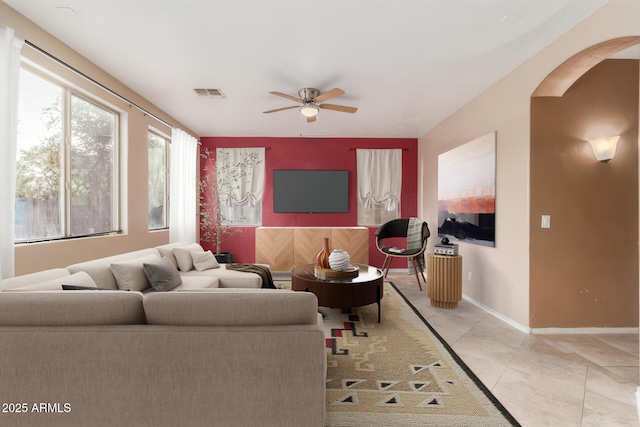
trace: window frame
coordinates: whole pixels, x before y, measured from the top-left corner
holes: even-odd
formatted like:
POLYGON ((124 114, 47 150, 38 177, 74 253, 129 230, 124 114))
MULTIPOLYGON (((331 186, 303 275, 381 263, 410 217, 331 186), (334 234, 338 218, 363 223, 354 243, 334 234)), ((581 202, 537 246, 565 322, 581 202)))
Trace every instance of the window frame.
POLYGON ((60 219, 62 231, 60 236, 26 238, 28 239, 14 239, 15 244, 43 242, 83 238, 97 236, 122 234, 122 217, 121 210, 122 202, 121 179, 121 151, 124 138, 122 124, 124 113, 111 105, 107 100, 83 90, 71 84, 61 77, 21 60, 20 70, 30 73, 61 89, 61 109, 62 129, 60 153, 61 159, 60 182, 61 198, 59 202, 61 218, 60 219), (111 230, 98 232, 73 235, 72 230, 72 132, 72 100, 74 96, 114 116, 112 150, 111 181, 111 230))
MULTIPOLYGON (((149 155, 149 137, 152 135, 165 141, 164 160, 165 158, 164 166, 165 164, 164 173, 165 177, 164 186, 164 225, 160 227, 152 228, 149 221, 148 224, 148 231, 156 231, 169 229, 170 221, 170 186, 171 172, 170 168, 171 156, 171 138, 155 128, 149 127, 147 134, 147 148, 148 150, 147 159, 149 155)), ((148 175, 151 172, 148 163, 147 168, 148 175)), ((150 180, 147 176, 147 182, 150 180)), ((148 204, 149 206, 150 199, 149 198, 148 204)))
MULTIPOLYGON (((360 196, 360 182, 357 183, 358 190, 357 205, 357 222, 358 226, 373 227, 378 227, 394 219, 398 219, 402 217, 402 196, 403 160, 404 154, 402 149, 393 148, 387 149, 360 149, 363 151, 368 151, 370 155, 374 153, 395 152, 399 153, 398 166, 398 170, 392 168, 394 173, 399 174, 397 176, 399 184, 395 206, 395 210, 388 210, 385 207, 389 199, 377 200, 370 194, 368 195, 370 202, 374 206, 368 207, 364 207, 363 200, 360 196)), ((356 160, 357 165, 356 172, 358 181, 362 180, 368 183, 368 178, 374 174, 376 170, 368 168, 365 170, 360 167, 360 156, 357 149, 356 160)), ((382 157, 376 156, 376 162, 383 161, 382 157)), ((385 192, 386 196, 391 196, 392 190, 389 193, 385 192)), ((389 162, 393 163, 393 159, 387 159, 389 162)))

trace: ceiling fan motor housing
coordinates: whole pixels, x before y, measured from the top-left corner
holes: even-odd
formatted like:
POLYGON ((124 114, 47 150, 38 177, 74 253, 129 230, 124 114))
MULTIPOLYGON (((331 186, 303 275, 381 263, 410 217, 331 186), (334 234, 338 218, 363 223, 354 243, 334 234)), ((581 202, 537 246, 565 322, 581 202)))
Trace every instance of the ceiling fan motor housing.
POLYGON ((316 97, 320 94, 320 90, 313 88, 303 88, 298 91, 298 93, 300 100, 304 103, 310 103, 314 101, 316 97))

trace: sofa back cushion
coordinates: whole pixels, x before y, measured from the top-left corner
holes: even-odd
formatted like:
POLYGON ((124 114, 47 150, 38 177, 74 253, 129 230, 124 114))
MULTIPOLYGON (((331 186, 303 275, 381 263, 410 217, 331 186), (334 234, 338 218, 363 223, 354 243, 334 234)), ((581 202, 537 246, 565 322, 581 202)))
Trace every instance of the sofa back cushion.
POLYGON ((257 290, 249 292, 234 292, 230 290, 221 293, 213 289, 205 292, 151 293, 145 295, 144 306, 147 323, 159 325, 194 326, 264 326, 287 325, 312 325, 317 324, 317 299, 314 294, 306 292, 297 292, 282 290, 257 290))
POLYGON ((162 257, 165 257, 170 260, 174 267, 178 268, 177 261, 173 253, 173 249, 177 247, 185 247, 191 243, 184 241, 179 241, 181 242, 176 242, 158 246, 156 248, 162 257))
POLYGON ((204 252, 204 249, 198 243, 193 243, 186 246, 178 247, 173 249, 173 253, 177 262, 178 269, 181 271, 186 272, 194 269, 193 259, 191 253, 195 251, 204 252))
POLYGON ((110 268, 110 264, 130 260, 142 257, 149 254, 156 254, 159 258, 159 252, 153 248, 140 250, 126 253, 97 259, 71 265, 65 268, 72 273, 80 271, 85 271, 92 277, 98 287, 113 289, 119 289, 115 278, 110 268))
POLYGON ((157 262, 161 259, 158 254, 149 254, 141 257, 119 262, 114 262, 110 265, 110 269, 116 280, 117 285, 119 290, 125 290, 142 291, 150 287, 150 283, 145 274, 144 269, 144 264, 157 262))
POLYGON ((4 292, 17 291, 29 291, 52 290, 63 290, 63 285, 83 286, 85 287, 96 288, 96 285, 92 278, 85 272, 77 272, 79 273, 69 274, 65 276, 29 285, 16 288, 3 290, 4 292))
POLYGON ((143 296, 140 292, 118 291, 91 291, 82 291, 0 292, 0 326, 85 326, 108 325, 142 324, 146 323, 143 305, 143 296))
POLYGON ((0 290, 7 289, 15 289, 27 286, 34 285, 51 280, 68 276, 71 274, 65 268, 55 268, 38 272, 37 272, 0 280, 0 290))

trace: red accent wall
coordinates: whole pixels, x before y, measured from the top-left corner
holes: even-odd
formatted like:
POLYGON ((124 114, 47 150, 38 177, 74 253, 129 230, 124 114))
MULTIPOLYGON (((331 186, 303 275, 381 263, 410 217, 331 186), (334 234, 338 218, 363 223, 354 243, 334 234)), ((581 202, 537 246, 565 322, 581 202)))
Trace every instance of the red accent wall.
MULTIPOLYGON (((403 174, 401 199, 400 204, 402 217, 417 216, 417 157, 417 139, 393 138, 289 138, 245 137, 201 137, 202 149, 209 148, 265 147, 265 188, 262 207, 262 226, 357 226, 357 193, 356 148, 381 149, 403 148, 403 174), (273 213, 273 172, 277 169, 300 169, 349 170, 349 213, 273 213)), ((245 231, 235 235, 223 243, 223 250, 233 252, 235 262, 255 262, 255 227, 242 227, 245 231)), ((369 261, 371 265, 381 266, 384 258, 376 249, 374 232, 378 227, 370 227, 370 238, 369 261)), ((407 266, 398 260, 392 267, 402 268, 407 266)), ((201 242, 206 249, 212 249, 210 244, 201 242)))

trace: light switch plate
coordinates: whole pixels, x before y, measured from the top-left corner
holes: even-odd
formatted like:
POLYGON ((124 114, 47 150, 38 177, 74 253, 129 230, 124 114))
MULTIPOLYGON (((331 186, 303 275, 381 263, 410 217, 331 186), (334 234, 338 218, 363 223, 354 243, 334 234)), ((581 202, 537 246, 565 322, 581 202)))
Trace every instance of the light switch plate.
POLYGON ((550 228, 550 222, 551 218, 550 215, 542 215, 541 228, 550 228))

